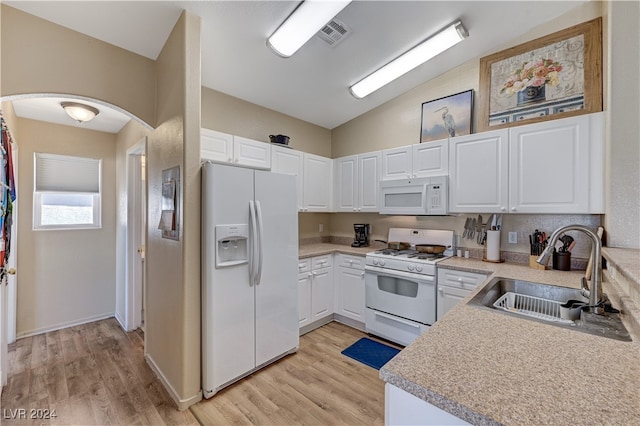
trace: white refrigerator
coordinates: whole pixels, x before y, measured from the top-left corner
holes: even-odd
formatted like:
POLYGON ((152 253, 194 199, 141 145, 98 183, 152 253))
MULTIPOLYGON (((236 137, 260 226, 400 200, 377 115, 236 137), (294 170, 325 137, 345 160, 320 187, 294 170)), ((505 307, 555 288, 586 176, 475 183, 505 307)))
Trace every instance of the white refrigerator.
POLYGON ((202 169, 202 349, 203 393, 206 399, 213 396, 217 391, 258 369, 296 350, 299 344, 297 263, 298 257, 298 221, 295 176, 205 162, 202 169))

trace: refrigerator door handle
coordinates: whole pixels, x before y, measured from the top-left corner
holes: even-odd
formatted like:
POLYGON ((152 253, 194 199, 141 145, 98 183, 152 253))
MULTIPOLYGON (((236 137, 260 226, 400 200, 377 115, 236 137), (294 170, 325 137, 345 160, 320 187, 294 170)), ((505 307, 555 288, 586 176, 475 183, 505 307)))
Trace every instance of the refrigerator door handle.
POLYGON ((250 228, 251 237, 251 241, 249 265, 249 285, 252 286, 256 280, 256 270, 255 266, 256 256, 256 250, 257 244, 256 240, 258 236, 257 229, 256 211, 253 200, 249 200, 250 218, 251 230, 250 228))
POLYGON ((263 224, 261 204, 259 200, 254 203, 256 204, 258 228, 258 235, 259 235, 257 247, 258 257, 258 264, 256 274, 256 285, 260 284, 262 271, 263 251, 263 224))

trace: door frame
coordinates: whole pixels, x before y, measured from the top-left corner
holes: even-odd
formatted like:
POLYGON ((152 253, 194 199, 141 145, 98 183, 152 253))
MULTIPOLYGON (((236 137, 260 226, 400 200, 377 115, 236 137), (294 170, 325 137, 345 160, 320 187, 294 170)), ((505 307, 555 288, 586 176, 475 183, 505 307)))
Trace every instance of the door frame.
POLYGON ((145 266, 140 260, 140 255, 144 256, 144 250, 146 246, 146 227, 142 220, 146 217, 146 173, 140 161, 140 157, 146 155, 147 138, 145 137, 127 150, 126 165, 127 207, 125 284, 125 329, 129 331, 134 330, 141 326, 145 318, 142 317, 143 301, 143 282, 145 274, 145 266))

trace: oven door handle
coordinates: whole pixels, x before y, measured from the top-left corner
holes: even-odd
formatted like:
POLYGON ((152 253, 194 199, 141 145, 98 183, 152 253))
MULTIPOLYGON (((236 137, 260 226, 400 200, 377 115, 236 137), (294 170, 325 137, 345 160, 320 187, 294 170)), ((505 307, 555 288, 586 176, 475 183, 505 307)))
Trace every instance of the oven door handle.
POLYGON ((365 273, 368 272, 372 273, 375 275, 382 275, 390 277, 399 277, 428 282, 435 283, 437 277, 430 275, 423 275, 401 271, 392 270, 373 266, 365 265, 365 273))
POLYGON ((404 320, 396 316, 394 316, 376 311, 374 311, 374 315, 384 318, 409 326, 419 329, 420 325, 404 320))

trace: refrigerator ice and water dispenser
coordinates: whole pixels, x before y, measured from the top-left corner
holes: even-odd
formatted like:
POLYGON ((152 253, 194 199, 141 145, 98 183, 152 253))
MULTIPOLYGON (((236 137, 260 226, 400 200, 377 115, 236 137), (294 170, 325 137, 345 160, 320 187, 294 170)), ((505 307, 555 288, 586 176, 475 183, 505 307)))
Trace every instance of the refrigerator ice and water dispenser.
POLYGON ((248 253, 247 246, 249 233, 247 224, 237 224, 233 225, 219 225, 215 226, 216 238, 217 243, 216 248, 216 267, 224 267, 242 264, 248 262, 248 253))

